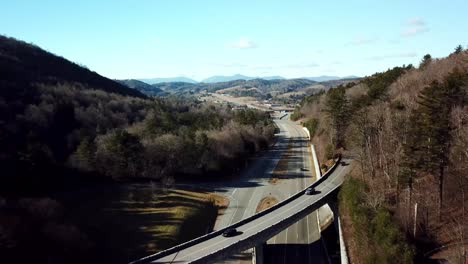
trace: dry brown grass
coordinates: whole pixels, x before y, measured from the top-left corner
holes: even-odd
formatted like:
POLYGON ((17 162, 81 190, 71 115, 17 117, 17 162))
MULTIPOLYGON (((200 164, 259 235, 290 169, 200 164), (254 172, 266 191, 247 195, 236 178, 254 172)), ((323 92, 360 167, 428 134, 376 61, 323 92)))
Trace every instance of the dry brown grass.
POLYGON ((170 247, 194 238, 212 230, 219 212, 225 209, 229 202, 225 197, 211 193, 184 189, 164 190, 156 188, 138 186, 97 192, 75 201, 71 205, 75 204, 69 215, 85 230, 98 230, 102 237, 98 238, 106 245, 106 250, 111 250, 114 258, 127 259, 135 259, 170 247))
POLYGON ((278 200, 274 197, 270 196, 266 196, 268 197, 265 197, 261 200, 256 209, 256 213, 263 211, 277 204, 278 202, 278 200))

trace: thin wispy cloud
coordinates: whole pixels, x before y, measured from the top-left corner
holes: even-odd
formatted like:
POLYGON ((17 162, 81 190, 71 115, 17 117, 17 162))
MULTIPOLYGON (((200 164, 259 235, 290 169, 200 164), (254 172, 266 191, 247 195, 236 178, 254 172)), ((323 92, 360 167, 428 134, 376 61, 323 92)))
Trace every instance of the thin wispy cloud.
POLYGON ((226 68, 244 68, 249 66, 246 64, 240 63, 234 62, 236 63, 217 63, 213 65, 226 68))
POLYGON ((319 67, 320 65, 316 63, 312 62, 308 62, 302 63, 303 62, 299 63, 281 64, 256 65, 251 68, 264 70, 267 69, 303 69, 319 67))
POLYGON ((404 58, 410 58, 417 57, 417 53, 415 52, 405 52, 407 53, 402 53, 390 54, 378 56, 372 56, 365 59, 372 60, 383 60, 387 59, 404 58))
POLYGON ((359 46, 374 43, 379 40, 378 39, 377 37, 358 37, 351 41, 345 44, 348 44, 346 45, 359 46))
POLYGON ((290 64, 283 66, 286 68, 312 68, 320 66, 319 64, 315 63, 293 63, 295 64, 290 64))
POLYGON ((412 37, 423 33, 429 31, 429 28, 427 24, 424 20, 424 19, 420 17, 410 19, 406 24, 405 27, 401 33, 402 38, 403 37, 412 37))
POLYGON ((250 40, 246 38, 240 38, 239 40, 232 44, 231 43, 231 48, 238 49, 251 49, 259 47, 257 45, 257 44, 250 40))

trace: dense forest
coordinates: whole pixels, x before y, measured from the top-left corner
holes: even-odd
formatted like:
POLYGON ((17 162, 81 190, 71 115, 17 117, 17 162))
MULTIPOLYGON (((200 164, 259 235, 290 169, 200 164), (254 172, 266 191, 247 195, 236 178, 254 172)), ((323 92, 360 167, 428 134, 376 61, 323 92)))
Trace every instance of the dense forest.
POLYGON ((3 259, 16 259, 15 263, 31 261, 42 263, 61 263, 67 256, 79 263, 84 260, 78 257, 86 235, 71 223, 63 223, 62 205, 47 195, 97 184, 146 179, 167 183, 173 182, 174 177, 185 177, 195 182, 222 170, 224 176, 239 167, 252 154, 267 147, 273 139, 275 128, 266 114, 253 110, 232 111, 229 107, 205 104, 191 99, 166 98, 162 99, 148 98, 136 90, 129 88, 34 46, 11 38, 0 37, 0 183, 0 255, 3 259))
POLYGON ((398 67, 367 77, 356 83, 337 87, 326 92, 305 98, 292 117, 302 121, 310 130, 323 162, 332 157, 334 153, 341 152, 355 159, 354 169, 340 192, 340 209, 343 215, 347 243, 353 263, 408 263, 417 262, 426 263, 433 259, 445 259, 453 263, 465 263, 467 258, 465 247, 467 229, 465 207, 468 178, 467 174, 468 150, 468 52, 459 46, 446 58, 436 59, 426 54, 416 69, 413 65, 398 67))

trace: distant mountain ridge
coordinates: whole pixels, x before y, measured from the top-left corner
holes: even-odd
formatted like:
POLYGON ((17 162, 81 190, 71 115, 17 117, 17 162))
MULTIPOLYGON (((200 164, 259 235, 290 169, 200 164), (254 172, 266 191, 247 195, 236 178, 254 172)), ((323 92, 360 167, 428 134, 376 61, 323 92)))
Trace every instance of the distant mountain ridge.
POLYGON ((157 78, 137 79, 140 81, 144 82, 148 84, 169 83, 173 82, 182 83, 218 83, 234 81, 239 80, 244 80, 246 81, 258 79, 269 80, 285 80, 304 79, 319 82, 338 80, 345 79, 350 79, 361 78, 353 75, 343 77, 337 76, 331 76, 325 75, 313 77, 290 78, 286 78, 281 76, 268 76, 258 77, 248 76, 240 74, 236 74, 228 76, 221 75, 217 75, 204 79, 199 82, 195 80, 185 77, 161 78, 157 78))
POLYGON ((317 82, 305 79, 278 79, 268 80, 257 78, 256 79, 244 80, 234 80, 225 82, 207 83, 191 83, 181 82, 159 83, 151 85, 152 87, 165 92, 173 94, 187 94, 199 92, 203 90, 210 92, 215 92, 219 90, 236 87, 242 90, 252 90, 249 92, 245 92, 244 95, 251 94, 249 95, 260 94, 265 95, 271 92, 283 93, 296 90, 316 84, 317 82))
POLYGON ((341 77, 337 76, 333 76, 323 75, 322 76, 312 77, 303 77, 300 79, 305 79, 312 80, 317 82, 321 82, 337 80, 346 79, 353 79, 360 78, 360 77, 352 75, 348 76, 341 77))
POLYGON ((202 80, 201 83, 211 83, 226 82, 238 80, 247 80, 245 81, 257 79, 270 80, 285 80, 286 78, 279 76, 275 76, 255 77, 238 74, 230 76, 213 76, 202 80))
POLYGON ((186 77, 178 76, 180 77, 157 78, 149 78, 137 79, 140 81, 144 82, 148 84, 164 83, 171 82, 181 82, 192 83, 196 83, 198 82, 190 78, 186 77))
POLYGON ((319 82, 305 78, 289 79, 280 79, 279 76, 271 76, 272 79, 258 78, 244 80, 246 79, 239 79, 223 82, 217 82, 213 83, 205 82, 196 83, 182 82, 169 82, 141 85, 142 82, 137 80, 124 80, 127 86, 134 88, 150 96, 162 96, 170 94, 180 95, 196 93, 205 90, 209 92, 214 92, 225 89, 232 88, 237 90, 237 92, 231 92, 232 95, 241 96, 254 96, 258 95, 267 96, 268 93, 285 93, 297 91, 305 89, 328 89, 343 83, 356 80, 355 78, 335 79, 319 82))
POLYGON ((137 80, 133 79, 128 79, 126 80, 115 80, 118 82, 128 87, 139 91, 147 95, 154 96, 162 96, 167 95, 167 93, 160 89, 144 82, 142 81, 137 80))

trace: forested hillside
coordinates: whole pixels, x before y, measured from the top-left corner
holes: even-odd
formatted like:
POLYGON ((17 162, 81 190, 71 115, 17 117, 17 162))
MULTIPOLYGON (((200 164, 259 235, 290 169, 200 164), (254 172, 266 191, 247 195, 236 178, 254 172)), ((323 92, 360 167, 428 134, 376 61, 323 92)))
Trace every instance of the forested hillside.
MULTIPOLYGON (((236 87, 240 88, 245 94, 247 89, 255 88, 258 92, 253 96, 264 97, 269 93, 283 93, 296 90, 310 86, 317 82, 305 79, 277 80, 251 79, 253 80, 237 80, 224 82, 210 83, 189 83, 181 82, 152 84, 152 86, 170 93, 177 93, 179 94, 199 92, 206 89, 209 92, 216 92, 216 91, 228 88, 236 87)), ((244 94, 234 94, 237 96, 247 96, 244 94)))
POLYGON ((233 111, 229 108, 201 103, 197 101, 173 98, 159 99, 149 99, 140 93, 90 71, 32 45, 9 38, 0 37, 0 214, 0 255, 2 260, 11 260, 15 263, 62 263, 65 257, 67 263, 89 263, 89 249, 95 241, 90 241, 89 236, 71 222, 64 222, 64 208, 60 203, 49 198, 53 194, 102 183, 139 179, 167 182, 173 182, 174 177, 184 176, 195 182, 220 171, 225 175, 239 167, 252 154, 267 147, 273 138, 275 129, 267 115, 253 110, 233 111))
POLYGON ((115 80, 118 82, 130 88, 135 89, 147 95, 152 96, 160 96, 167 95, 167 93, 158 88, 144 82, 138 80, 132 79, 129 79, 125 80, 115 80))
POLYGON ((352 263, 410 263, 414 261, 427 263, 431 257, 444 258, 454 263, 466 263, 465 241, 468 228, 465 210, 465 193, 468 189, 468 152, 468 53, 459 46, 448 58, 434 59, 429 55, 425 55, 417 69, 411 65, 394 68, 365 78, 356 85, 339 86, 324 93, 306 98, 292 116, 302 121, 309 127, 323 163, 338 151, 355 159, 355 167, 341 191, 340 209, 343 214, 352 263))

